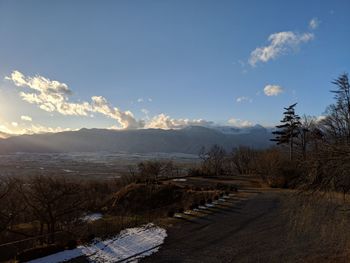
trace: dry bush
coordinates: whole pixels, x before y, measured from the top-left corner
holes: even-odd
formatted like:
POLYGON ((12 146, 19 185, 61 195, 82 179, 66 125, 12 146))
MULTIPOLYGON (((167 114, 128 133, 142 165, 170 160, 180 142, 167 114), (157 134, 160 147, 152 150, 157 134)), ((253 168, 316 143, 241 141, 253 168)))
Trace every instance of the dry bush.
POLYGON ((115 192, 122 187, 122 183, 125 183, 112 180, 100 181, 94 180, 92 181, 88 181, 83 183, 81 187, 82 189, 82 197, 85 200, 84 205, 84 210, 91 212, 105 212, 107 203, 115 192))
POLYGON ((118 191, 115 196, 113 203, 110 209, 111 213, 128 214, 138 214, 153 213, 159 210, 167 208, 171 206, 181 206, 181 202, 183 198, 183 191, 180 187, 170 184, 166 185, 136 184, 131 184, 118 191))
POLYGON ((137 165, 139 178, 145 182, 155 182, 161 177, 173 177, 175 173, 176 169, 172 161, 159 161, 153 160, 155 161, 147 161, 141 162, 137 165))
POLYGON ((339 257, 342 258, 342 262, 346 262, 345 257, 349 258, 349 254, 347 254, 347 250, 350 243, 350 231, 349 227, 350 221, 349 204, 345 204, 342 200, 341 196, 333 193, 330 195, 322 193, 315 193, 306 192, 291 195, 289 201, 285 202, 286 219, 289 223, 289 234, 288 238, 291 242, 301 244, 312 247, 319 248, 319 251, 309 251, 309 255, 320 255, 321 258, 323 253, 330 255, 334 255, 335 258, 339 257), (313 247, 311 244, 315 244, 313 247))
POLYGON ((220 185, 219 189, 197 189, 183 188, 173 184, 154 185, 146 184, 130 184, 117 192, 110 207, 110 214, 127 215, 147 215, 152 214, 161 217, 166 215, 169 211, 173 213, 182 211, 190 208, 194 204, 198 205, 202 202, 206 203, 213 200, 221 194, 226 192, 235 191, 237 188, 230 186, 224 186, 220 185))
POLYGON ((231 174, 241 174, 239 175, 245 174, 249 174, 254 173, 256 159, 257 157, 257 151, 254 150, 248 147, 241 146, 233 150, 228 157, 227 160, 229 166, 228 168, 231 172, 231 174))
POLYGON ((290 188, 294 188, 298 186, 300 179, 303 175, 303 171, 300 166, 298 162, 294 161, 290 161, 286 155, 281 151, 275 148, 273 148, 268 150, 262 151, 259 153, 255 163, 255 171, 260 175, 262 179, 272 187, 290 188))

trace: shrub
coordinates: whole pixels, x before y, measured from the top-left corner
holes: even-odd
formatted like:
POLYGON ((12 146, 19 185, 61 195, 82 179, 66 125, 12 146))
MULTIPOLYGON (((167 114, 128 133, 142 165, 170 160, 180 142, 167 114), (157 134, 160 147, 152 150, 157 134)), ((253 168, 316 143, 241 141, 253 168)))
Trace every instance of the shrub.
POLYGON ((192 210, 198 208, 198 203, 193 203, 192 205, 191 203, 190 209, 192 210))
POLYGON ((51 254, 57 253, 64 250, 65 249, 64 246, 58 245, 48 245, 50 246, 40 247, 34 248, 26 250, 17 255, 17 260, 21 261, 19 262, 24 262, 29 261, 34 259, 43 257, 47 256, 51 254))
POLYGON ((141 215, 146 213, 160 211, 171 206, 177 205, 182 203, 184 196, 184 190, 178 186, 170 184, 164 185, 133 184, 127 186, 122 189, 116 194, 114 198, 114 202, 111 207, 111 213, 128 213, 141 215))
POLYGON ((66 245, 67 249, 71 250, 76 248, 77 246, 77 241, 75 240, 69 240, 66 245))
POLYGON ((175 211, 173 210, 169 210, 167 214, 168 217, 174 217, 175 213, 175 211))

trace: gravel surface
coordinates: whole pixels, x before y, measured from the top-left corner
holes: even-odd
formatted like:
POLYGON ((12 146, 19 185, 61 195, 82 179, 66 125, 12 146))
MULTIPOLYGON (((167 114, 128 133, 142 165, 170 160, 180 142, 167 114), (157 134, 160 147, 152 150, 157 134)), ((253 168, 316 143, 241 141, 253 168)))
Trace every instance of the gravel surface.
POLYGON ((179 218, 180 223, 176 223, 168 229, 168 236, 160 250, 149 257, 145 258, 140 262, 258 262, 348 262, 344 258, 331 256, 335 253, 332 248, 321 246, 318 237, 318 232, 311 233, 307 240, 301 240, 294 236, 289 234, 290 230, 285 204, 291 195, 291 191, 279 190, 251 190, 232 197, 224 204, 211 209, 217 213, 210 214, 204 210, 205 217, 179 218))

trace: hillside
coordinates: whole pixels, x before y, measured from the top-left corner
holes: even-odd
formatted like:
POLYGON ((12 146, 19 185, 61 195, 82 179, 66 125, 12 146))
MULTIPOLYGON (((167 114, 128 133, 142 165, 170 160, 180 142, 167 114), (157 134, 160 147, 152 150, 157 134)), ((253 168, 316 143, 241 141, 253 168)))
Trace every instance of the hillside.
POLYGON ((198 153, 202 146, 209 147, 215 144, 220 145, 229 150, 240 145, 249 146, 255 148, 265 148, 272 144, 268 141, 271 137, 271 132, 261 126, 257 126, 247 129, 234 129, 228 132, 228 129, 208 128, 196 126, 191 126, 186 128, 177 130, 148 129, 130 130, 87 129, 76 131, 18 136, 0 140, 0 153, 4 154, 18 152, 96 152, 100 151, 123 152, 133 153, 160 152, 198 153))

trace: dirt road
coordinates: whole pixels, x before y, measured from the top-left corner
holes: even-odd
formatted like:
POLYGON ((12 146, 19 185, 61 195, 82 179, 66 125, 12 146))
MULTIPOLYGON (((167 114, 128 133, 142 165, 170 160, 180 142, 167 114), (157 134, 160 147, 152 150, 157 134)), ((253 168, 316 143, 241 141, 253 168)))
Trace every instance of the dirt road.
POLYGON ((142 260, 141 262, 258 262, 347 262, 341 257, 333 257, 336 253, 333 249, 320 244, 317 231, 301 241, 298 237, 290 234, 290 229, 288 216, 285 210, 284 204, 291 195, 291 191, 269 189, 265 190, 242 190, 239 194, 232 196, 225 204, 210 209, 216 212, 210 215, 208 211, 203 211, 203 217, 189 217, 178 219, 182 223, 176 223, 168 229, 168 236, 160 251, 142 260))

